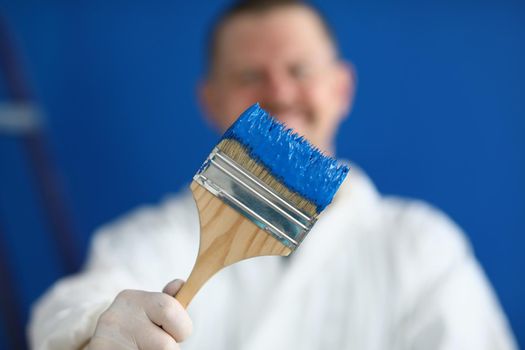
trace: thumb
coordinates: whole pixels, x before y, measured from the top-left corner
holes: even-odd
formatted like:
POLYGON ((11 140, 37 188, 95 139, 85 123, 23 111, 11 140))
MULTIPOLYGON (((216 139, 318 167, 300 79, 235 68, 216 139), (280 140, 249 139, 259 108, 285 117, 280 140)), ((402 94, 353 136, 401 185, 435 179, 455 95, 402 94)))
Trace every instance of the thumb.
POLYGON ((176 279, 170 282, 164 287, 162 292, 172 296, 175 297, 175 296, 179 290, 183 285, 185 282, 185 281, 180 279, 176 279))

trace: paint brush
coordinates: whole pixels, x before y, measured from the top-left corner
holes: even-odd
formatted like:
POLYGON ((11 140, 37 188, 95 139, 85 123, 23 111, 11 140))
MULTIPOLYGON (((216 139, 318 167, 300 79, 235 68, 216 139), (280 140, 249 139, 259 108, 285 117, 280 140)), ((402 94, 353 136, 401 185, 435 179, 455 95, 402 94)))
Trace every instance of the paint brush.
POLYGON ((348 167, 325 155, 306 140, 277 121, 257 104, 248 108, 226 132, 195 175, 190 186, 199 212, 200 226, 200 245, 195 265, 188 279, 175 297, 185 308, 205 282, 221 269, 239 261, 253 257, 270 255, 287 256, 297 248, 314 225, 319 215, 331 201, 349 171, 348 167))

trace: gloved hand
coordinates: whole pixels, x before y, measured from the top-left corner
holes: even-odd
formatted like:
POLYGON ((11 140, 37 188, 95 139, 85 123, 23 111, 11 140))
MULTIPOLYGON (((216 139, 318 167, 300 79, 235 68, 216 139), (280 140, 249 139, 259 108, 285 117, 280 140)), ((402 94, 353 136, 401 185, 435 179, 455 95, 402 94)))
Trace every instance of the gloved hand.
POLYGON ((173 296, 174 296, 184 283, 182 280, 174 280, 166 285, 162 293, 133 290, 125 290, 119 293, 107 310, 99 317, 95 331, 87 348, 95 350, 114 350, 127 349, 156 350, 179 349, 179 343, 186 339, 190 334, 192 329, 192 322, 187 312, 173 296))

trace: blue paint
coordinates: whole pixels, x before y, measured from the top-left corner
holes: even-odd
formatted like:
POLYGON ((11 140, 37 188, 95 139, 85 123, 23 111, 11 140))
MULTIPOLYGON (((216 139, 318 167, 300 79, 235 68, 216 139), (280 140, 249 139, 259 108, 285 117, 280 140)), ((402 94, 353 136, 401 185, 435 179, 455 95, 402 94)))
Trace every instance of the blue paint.
POLYGON ((271 116, 256 103, 243 112, 239 118, 223 135, 223 139, 235 139, 247 148, 251 157, 263 165, 280 181, 290 189, 298 193, 316 205, 319 213, 329 204, 349 171, 346 165, 338 163, 334 158, 328 157, 302 137, 288 129, 271 116))

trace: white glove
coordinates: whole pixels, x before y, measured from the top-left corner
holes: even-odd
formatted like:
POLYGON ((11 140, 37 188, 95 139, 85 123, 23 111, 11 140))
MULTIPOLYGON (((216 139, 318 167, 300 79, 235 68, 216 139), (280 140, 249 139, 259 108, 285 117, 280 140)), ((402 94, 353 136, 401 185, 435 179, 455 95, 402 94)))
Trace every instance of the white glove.
POLYGON ((173 296, 185 282, 181 280, 174 280, 166 285, 162 293, 133 290, 125 290, 119 293, 107 310, 99 317, 95 331, 88 348, 94 350, 114 350, 127 349, 158 350, 179 349, 179 343, 186 339, 192 332, 192 322, 187 312, 173 296))

